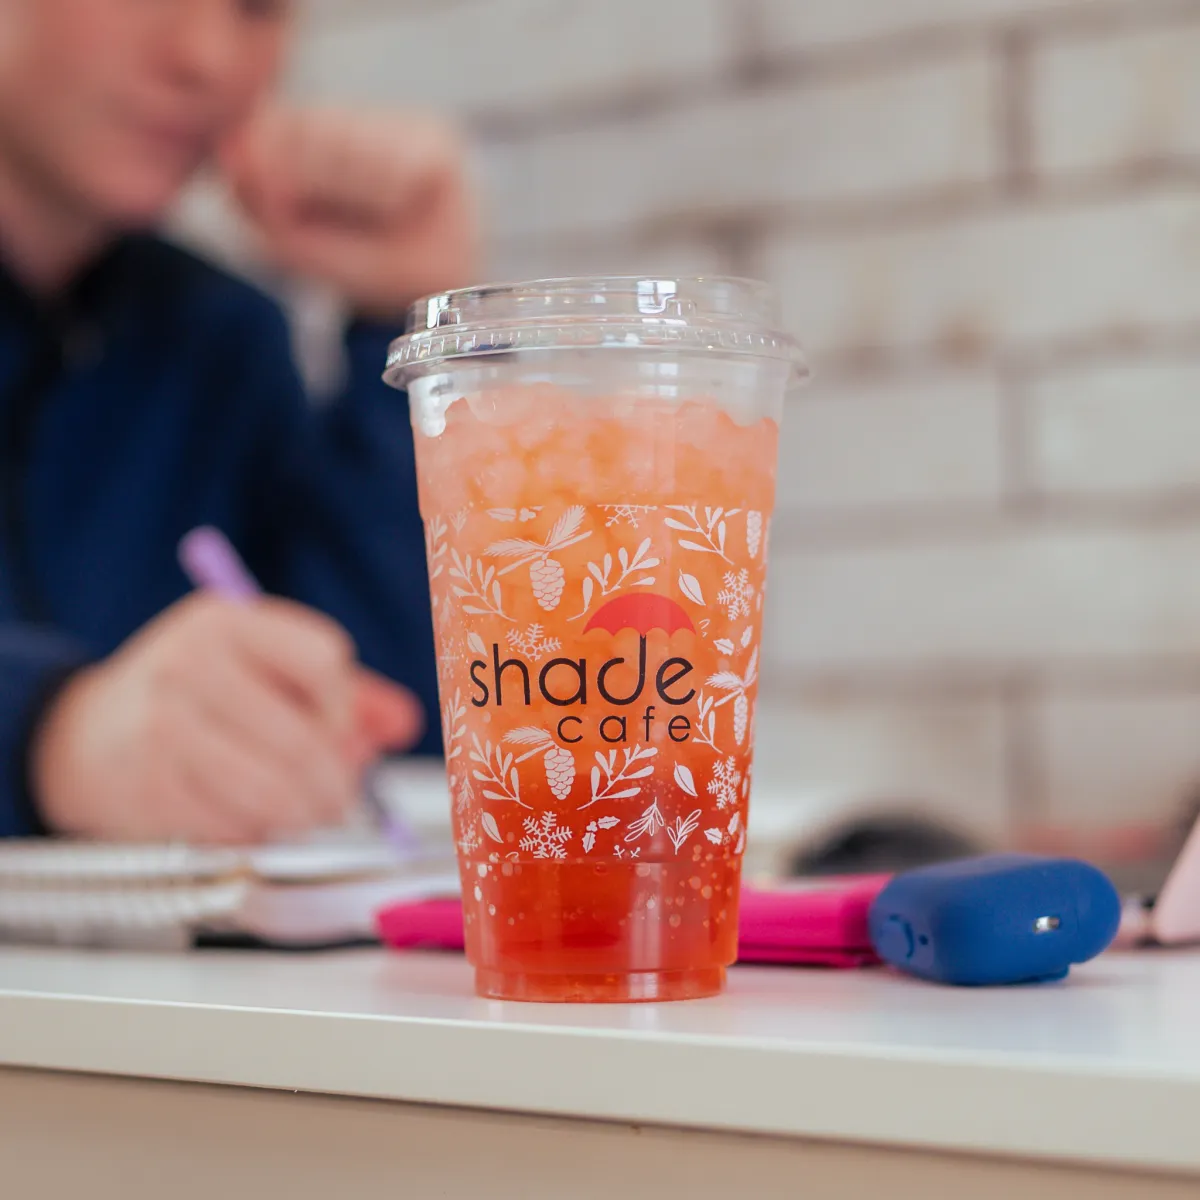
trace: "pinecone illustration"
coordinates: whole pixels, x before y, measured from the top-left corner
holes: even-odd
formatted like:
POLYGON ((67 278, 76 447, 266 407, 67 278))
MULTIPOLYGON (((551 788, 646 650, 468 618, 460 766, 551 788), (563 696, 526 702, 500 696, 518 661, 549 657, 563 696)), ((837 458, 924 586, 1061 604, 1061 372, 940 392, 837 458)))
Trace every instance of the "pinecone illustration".
POLYGON ((740 746, 744 744, 748 726, 749 714, 749 702, 745 692, 740 692, 734 702, 734 729, 736 744, 740 746))
POLYGON ((749 553, 752 558, 757 558, 762 541, 763 525, 763 513, 756 511, 749 511, 747 515, 747 544, 749 553))
POLYGON ((748 729, 750 714, 750 704, 747 692, 757 680, 758 658, 758 647, 752 651, 744 676, 732 671, 719 672, 708 677, 707 684, 727 693, 717 704, 716 708, 732 702, 733 706, 733 724, 736 741, 739 746, 744 744, 748 729))
POLYGON ((572 506, 557 520, 544 540, 540 542, 526 538, 503 539, 488 546, 485 555, 515 560, 497 573, 503 576, 524 566, 529 565, 533 594, 538 604, 544 611, 551 612, 560 604, 565 586, 565 570, 561 562, 550 555, 591 537, 591 531, 580 532, 586 514, 583 506, 572 506))
POLYGON ((555 797, 561 801, 565 801, 571 792, 576 776, 576 765, 572 754, 564 748, 555 746, 546 752, 544 759, 547 781, 555 797))
POLYGON ((534 596, 541 608, 548 612, 555 610, 560 603, 565 586, 565 571, 561 563, 551 558, 543 558, 533 562, 530 567, 530 575, 534 596))

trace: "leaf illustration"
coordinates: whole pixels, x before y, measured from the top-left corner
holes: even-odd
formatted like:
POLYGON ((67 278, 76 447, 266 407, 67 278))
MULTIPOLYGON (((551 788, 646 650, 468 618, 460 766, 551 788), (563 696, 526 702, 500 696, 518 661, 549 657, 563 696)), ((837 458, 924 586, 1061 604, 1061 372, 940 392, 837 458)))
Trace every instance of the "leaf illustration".
POLYGON ((631 823, 629 830, 624 840, 627 843, 635 841, 644 835, 654 836, 658 829, 662 828, 665 823, 656 801, 647 808, 639 819, 631 823))
POLYGON ((590 607, 594 593, 594 582, 590 575, 584 578, 582 587, 584 602, 584 609, 585 611, 590 607))
POLYGON ((693 575, 680 571, 679 578, 679 588, 687 598, 698 605, 704 606, 705 602, 698 579, 693 575))
POLYGON ((741 690, 743 686, 743 679, 734 672, 725 671, 710 675, 706 681, 708 686, 719 688, 726 691, 741 690))
POLYGON ((517 513, 515 509, 507 508, 497 508, 488 510, 488 516, 498 521, 508 523, 515 521, 517 517, 517 513))
POLYGON ((743 649, 748 647, 753 637, 753 628, 748 626, 741 637, 741 645, 743 649))
POLYGON ((698 797, 692 771, 685 764, 676 764, 674 771, 674 777, 677 784, 681 789, 693 798, 698 797))
POLYGON ((678 531, 687 532, 692 531, 691 527, 673 518, 665 518, 665 523, 668 527, 678 531))
POLYGON ((480 823, 487 836, 497 843, 503 843, 503 839, 500 833, 496 819, 493 815, 485 811, 481 814, 480 823))
POLYGON ((486 556, 508 558, 528 554, 541 554, 544 548, 540 543, 521 538, 511 538, 492 543, 485 551, 486 556))
POLYGON ((583 848, 585 853, 590 853, 594 847, 596 842, 596 834, 590 830, 584 833, 582 841, 583 848))
POLYGON ((574 537, 583 521, 585 514, 585 509, 581 506, 574 506, 565 512, 553 526, 546 542, 547 548, 560 546, 564 540, 574 537))
POLYGON ((504 741, 516 745, 528 746, 533 745, 545 745, 551 743, 552 739, 547 731, 539 727, 531 727, 515 728, 504 735, 504 741))
POLYGON ((641 789, 637 787, 619 791, 608 793, 603 797, 607 800, 617 800, 631 798, 640 794, 641 789))
POLYGON ((593 795, 599 791, 601 775, 599 767, 593 767, 591 771, 591 783, 593 795))
POLYGON ((677 854, 683 845, 694 831, 698 828, 701 810, 697 808, 686 819, 677 817, 674 826, 667 827, 667 833, 674 847, 677 854))
POLYGON ((722 638, 714 641, 714 646, 723 654, 727 656, 732 655, 736 649, 733 643, 729 639, 722 638))
POLYGON ((467 640, 469 648, 477 654, 486 655, 487 651, 486 645, 478 633, 472 632, 467 635, 467 640))
POLYGON ((728 828, 729 835, 733 835, 737 831, 740 821, 740 814, 735 811, 729 823, 728 828))
POLYGON ((598 819, 597 824, 601 829, 607 830, 615 827, 620 824, 619 818, 609 816, 598 819))
POLYGON ((704 553, 717 553, 717 551, 710 547, 685 539, 681 539, 679 545, 683 548, 704 553))
POLYGON ((704 831, 704 835, 709 841, 715 845, 720 845, 722 841, 723 837, 721 830, 714 828, 710 828, 704 831))

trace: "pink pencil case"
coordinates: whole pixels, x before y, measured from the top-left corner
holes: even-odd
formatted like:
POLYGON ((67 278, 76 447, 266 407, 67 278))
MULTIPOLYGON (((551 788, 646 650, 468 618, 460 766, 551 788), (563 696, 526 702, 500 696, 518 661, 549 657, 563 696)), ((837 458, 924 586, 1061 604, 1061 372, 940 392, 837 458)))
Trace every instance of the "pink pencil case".
MULTIPOLYGON (((891 877, 883 876, 806 880, 775 890, 743 889, 739 921, 739 961, 746 963, 776 963, 851 968, 879 962, 869 942, 867 916, 870 905, 891 877)), ((461 902, 458 898, 437 898, 388 906, 376 916, 380 938, 392 948, 463 950, 464 944, 461 902)))

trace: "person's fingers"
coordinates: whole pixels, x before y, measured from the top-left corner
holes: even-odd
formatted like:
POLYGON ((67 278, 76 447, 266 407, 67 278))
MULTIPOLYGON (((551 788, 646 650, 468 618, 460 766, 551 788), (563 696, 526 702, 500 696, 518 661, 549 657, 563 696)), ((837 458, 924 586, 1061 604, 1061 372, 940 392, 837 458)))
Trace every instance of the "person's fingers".
POLYGON ((304 606, 271 597, 248 604, 226 607, 227 632, 238 654, 260 667, 324 717, 339 736, 346 736, 354 719, 354 676, 355 646, 347 633, 333 620, 304 606))
POLYGON ((143 777, 142 794, 133 802, 110 806, 110 814, 121 826, 109 828, 107 836, 116 836, 135 841, 189 842, 208 845, 227 845, 246 841, 241 821, 231 818, 226 808, 209 803, 165 737, 156 748, 146 752, 157 755, 156 761, 147 769, 143 777))
POLYGON ((178 749, 180 772, 203 807, 230 832, 231 840, 252 844, 278 836, 298 834, 316 826, 311 809, 284 773, 247 747, 226 728, 198 719, 187 740, 178 749))
POLYGON ((344 732, 323 722, 312 708, 297 701, 294 695, 274 684, 272 679, 224 656, 215 656, 196 681, 196 702, 203 716, 227 732, 237 743, 284 779, 315 824, 331 823, 343 818, 354 793, 355 763, 344 749, 344 732))
POLYGON ((421 704, 411 692, 380 675, 360 667, 356 677, 356 709, 359 728, 364 739, 375 752, 407 749, 418 741, 424 732, 426 719, 421 704))

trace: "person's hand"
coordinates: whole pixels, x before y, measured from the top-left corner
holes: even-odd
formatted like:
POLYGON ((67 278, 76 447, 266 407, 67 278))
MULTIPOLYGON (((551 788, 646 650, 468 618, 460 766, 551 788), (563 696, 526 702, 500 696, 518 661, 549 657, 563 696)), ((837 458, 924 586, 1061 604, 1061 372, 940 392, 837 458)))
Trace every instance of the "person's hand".
POLYGON ((57 833, 113 840, 185 840, 199 843, 242 844, 291 835, 341 820, 357 798, 360 769, 382 748, 402 748, 418 737, 422 719, 417 702, 404 690, 358 667, 349 637, 333 621, 290 602, 267 599, 239 605, 199 593, 177 604, 131 639, 109 659, 76 675, 63 689, 43 719, 31 745, 30 778, 43 820, 57 833))
POLYGON ((457 135, 445 125, 428 117, 270 109, 262 112, 222 148, 219 164, 234 195, 258 231, 266 254, 281 269, 328 283, 363 316, 395 320, 420 296, 470 284, 478 239, 463 150, 457 135))

